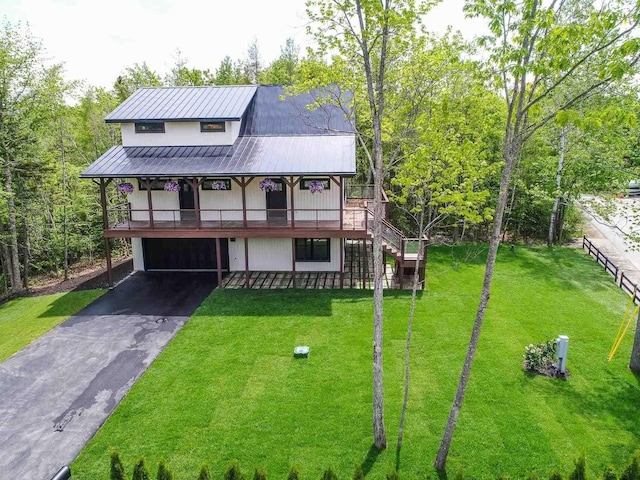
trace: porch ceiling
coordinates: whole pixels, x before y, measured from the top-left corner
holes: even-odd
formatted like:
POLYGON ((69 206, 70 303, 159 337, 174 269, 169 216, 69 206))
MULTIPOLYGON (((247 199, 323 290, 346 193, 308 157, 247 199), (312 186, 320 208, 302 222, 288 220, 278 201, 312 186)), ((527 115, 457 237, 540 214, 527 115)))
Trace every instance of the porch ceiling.
POLYGON ((334 136, 289 136, 239 137, 233 146, 209 146, 113 147, 84 170, 79 176, 86 178, 163 177, 246 176, 329 175, 353 176, 356 172, 355 155, 355 137, 351 135, 334 136))

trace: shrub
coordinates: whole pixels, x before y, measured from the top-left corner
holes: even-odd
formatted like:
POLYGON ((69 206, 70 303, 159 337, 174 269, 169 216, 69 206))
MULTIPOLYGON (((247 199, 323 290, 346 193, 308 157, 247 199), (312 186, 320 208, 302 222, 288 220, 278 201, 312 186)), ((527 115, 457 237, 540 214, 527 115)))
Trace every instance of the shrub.
POLYGON ((637 453, 633 458, 631 464, 625 470, 620 477, 620 480, 640 480, 640 471, 638 463, 638 459, 639 455, 637 453))
POLYGON ((299 470, 295 467, 291 467, 291 469, 287 477, 287 480, 300 480, 300 474, 299 470))
POLYGON ((119 453, 115 450, 111 450, 110 455, 110 480, 125 480, 126 478, 123 465, 120 458, 119 453))
POLYGON ((263 468, 258 468, 256 467, 254 474, 253 480, 267 480, 266 470, 263 468))
POLYGON ((561 474, 556 471, 550 474, 549 480, 563 480, 563 478, 561 474))
POLYGON ((171 473, 166 467, 164 463, 164 461, 161 461, 158 468, 157 476, 157 480, 172 480, 173 478, 172 474, 171 473))
POLYGON ((329 467, 329 468, 325 470, 321 478, 323 480, 338 480, 336 473, 333 471, 331 467, 329 467))
POLYGON ((362 468, 361 465, 356 465, 352 476, 352 480, 364 480, 364 473, 362 468))
POLYGON ((209 469, 207 464, 203 463, 201 467, 200 472, 198 478, 198 480, 211 480, 211 477, 209 469))
POLYGON ((399 476, 398 472, 394 469, 392 469, 387 473, 386 478, 388 480, 399 480, 399 476))
POLYGON ((610 466, 604 470, 602 477, 602 480, 617 480, 617 476, 613 468, 613 467, 610 466))
POLYGON ((224 480, 244 480, 244 477, 239 467, 238 461, 234 460, 229 466, 227 470, 224 475, 224 480))
POLYGON ((141 457, 135 464, 133 472, 132 480, 150 480, 150 476, 146 467, 144 457, 141 457))
POLYGON ((525 353, 523 356, 523 366, 526 370, 535 372, 545 374, 549 368, 553 365, 555 358, 555 353, 556 345, 554 340, 550 340, 536 345, 531 344, 525 347, 525 353))
POLYGON ((569 477, 569 480, 586 480, 586 464, 584 454, 581 454, 575 462, 575 467, 573 471, 569 477))

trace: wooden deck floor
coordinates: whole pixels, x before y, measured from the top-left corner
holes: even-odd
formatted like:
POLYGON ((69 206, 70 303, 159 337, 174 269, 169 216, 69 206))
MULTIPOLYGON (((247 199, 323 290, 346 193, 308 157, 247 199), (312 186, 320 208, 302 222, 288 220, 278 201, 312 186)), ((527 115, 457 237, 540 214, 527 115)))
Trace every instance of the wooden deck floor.
MULTIPOLYGON (((345 261, 345 268, 343 276, 343 288, 360 289, 373 289, 373 265, 370 245, 368 245, 366 253, 362 252, 362 246, 360 242, 347 241, 345 261)), ((256 289, 279 289, 294 288, 293 272, 250 271, 249 276, 249 288, 256 289)), ((340 289, 340 272, 295 272, 295 288, 304 289, 340 289)), ((246 272, 230 272, 224 278, 220 287, 234 289, 246 288, 246 272)), ((384 282, 385 288, 397 288, 391 266, 387 264, 384 282)))

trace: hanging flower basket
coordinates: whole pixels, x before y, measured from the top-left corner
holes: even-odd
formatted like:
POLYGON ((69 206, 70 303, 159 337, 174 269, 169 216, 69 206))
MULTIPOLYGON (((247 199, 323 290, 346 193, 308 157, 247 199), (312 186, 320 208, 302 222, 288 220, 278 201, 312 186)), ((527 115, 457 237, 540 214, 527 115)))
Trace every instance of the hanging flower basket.
POLYGON ((170 181, 165 182, 164 186, 164 190, 170 192, 176 192, 180 191, 180 185, 176 182, 170 180, 170 181))
POLYGON ((320 180, 313 180, 309 182, 308 186, 309 190, 312 194, 317 192, 322 193, 324 190, 324 182, 320 180))
POLYGON ((122 194, 132 194, 134 191, 134 187, 132 183, 126 182, 124 182, 117 185, 117 191, 122 194))
POLYGON ((272 179, 268 178, 261 181, 260 180, 259 186, 261 190, 266 191, 271 191, 275 189, 276 188, 276 184, 272 179))
POLYGON ((211 185, 211 189, 214 190, 227 190, 227 185, 225 181, 219 180, 217 181, 213 181, 211 185))

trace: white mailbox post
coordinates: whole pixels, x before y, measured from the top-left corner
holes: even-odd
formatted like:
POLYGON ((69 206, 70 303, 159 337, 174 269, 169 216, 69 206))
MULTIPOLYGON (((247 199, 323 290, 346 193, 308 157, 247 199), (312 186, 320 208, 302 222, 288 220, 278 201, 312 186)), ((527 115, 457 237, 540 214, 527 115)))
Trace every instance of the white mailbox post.
POLYGON ((559 335, 556 341, 557 346, 558 366, 560 373, 564 374, 566 371, 566 360, 567 356, 568 348, 569 337, 565 335, 559 335))

